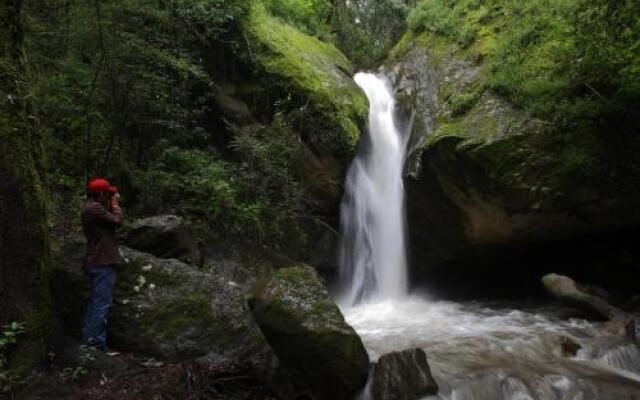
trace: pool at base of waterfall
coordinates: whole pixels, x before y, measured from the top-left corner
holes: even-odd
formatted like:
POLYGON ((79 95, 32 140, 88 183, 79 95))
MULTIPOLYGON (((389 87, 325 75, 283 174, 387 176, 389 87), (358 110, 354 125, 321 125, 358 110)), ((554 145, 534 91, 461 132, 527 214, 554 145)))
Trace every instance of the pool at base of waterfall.
POLYGON ((342 309, 346 319, 360 335, 372 361, 387 353, 417 347, 426 351, 432 373, 439 385, 439 394, 425 399, 472 400, 609 400, 640 399, 640 352, 637 344, 619 334, 611 334, 602 323, 567 317, 576 311, 566 307, 546 304, 521 303, 479 302, 460 303, 444 301, 432 301, 419 297, 408 297, 400 300, 367 303, 342 309))

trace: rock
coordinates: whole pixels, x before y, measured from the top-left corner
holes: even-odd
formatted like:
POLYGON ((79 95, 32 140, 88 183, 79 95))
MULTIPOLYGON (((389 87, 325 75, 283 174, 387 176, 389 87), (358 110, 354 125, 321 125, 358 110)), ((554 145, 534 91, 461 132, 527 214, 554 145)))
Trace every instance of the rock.
POLYGON ((83 326, 86 309, 89 287, 89 279, 83 270, 83 266, 86 248, 85 239, 77 235, 67 237, 64 241, 53 242, 52 247, 51 294, 56 312, 60 321, 63 321, 63 329, 69 337, 80 337, 83 326))
POLYGON ((553 354, 558 357, 572 357, 576 356, 577 352, 583 347, 573 339, 569 337, 564 335, 552 334, 546 334, 542 336, 541 340, 549 347, 549 351, 553 354))
MULTIPOLYGON (((549 263, 554 262, 553 270, 569 273, 573 268, 591 272, 609 263, 601 258, 620 249, 633 252, 635 244, 627 239, 640 227, 640 186, 626 183, 639 181, 638 170, 628 166, 635 165, 634 153, 618 154, 611 138, 617 128, 602 126, 603 132, 591 124, 568 127, 546 120, 533 118, 485 83, 488 65, 481 59, 471 58, 453 42, 429 32, 410 32, 392 53, 389 67, 393 74, 401 114, 415 116, 410 138, 405 177, 408 229, 415 266, 429 266, 414 273, 430 282, 439 277, 471 281, 480 279, 468 275, 478 270, 478 278, 485 277, 495 292, 495 280, 502 279, 499 286, 510 286, 517 295, 528 287, 531 277, 548 272, 549 263), (539 273, 524 276, 524 270, 539 273), (516 262, 521 268, 512 268, 516 262)), ((625 267, 618 262, 620 273, 614 286, 621 287, 638 280, 638 269, 625 267)))
POLYGON ((199 260, 197 243, 192 227, 184 221, 184 219, 176 215, 166 214, 168 215, 159 215, 137 220, 130 225, 124 242, 127 246, 137 250, 152 254, 161 258, 176 258, 184 262, 196 264, 199 260))
POLYGON ((542 279, 543 285, 551 296, 557 299, 588 310, 603 318, 610 319, 617 319, 624 318, 625 312, 611 305, 605 300, 582 291, 578 286, 575 281, 568 277, 556 274, 547 274, 542 279))
POLYGON ((576 283, 579 290, 585 293, 593 296, 598 297, 606 301, 610 301, 610 294, 604 289, 598 286, 589 284, 581 283, 576 283))
POLYGON ((366 383, 369 366, 368 355, 359 337, 352 327, 346 323, 342 314, 331 298, 314 270, 309 267, 299 266, 279 269, 257 283, 248 301, 253 315, 264 335, 283 365, 319 399, 336 400, 349 399, 366 383))
POLYGON ((631 341, 637 341, 636 325, 636 321, 633 319, 628 319, 626 320, 618 320, 608 321, 603 324, 601 328, 606 334, 621 336, 626 338, 631 341))
MULTIPOLYGON (((221 269, 219 265, 212 265, 207 269, 201 269, 174 259, 161 259, 152 255, 121 246, 125 262, 119 269, 115 295, 115 302, 109 317, 110 346, 119 350, 128 350, 140 355, 172 360, 205 357, 215 362, 241 362, 256 360, 268 351, 268 346, 250 315, 246 302, 246 294, 254 281, 252 277, 258 274, 250 265, 243 264, 238 261, 227 260, 221 269)), ((87 299, 88 280, 82 271, 80 261, 84 252, 84 242, 80 237, 64 244, 54 252, 53 285, 52 291, 56 308, 65 324, 65 329, 70 336, 80 337, 87 299)))
POLYGON ((312 105, 305 116, 306 127, 300 137, 309 144, 315 154, 330 154, 350 159, 358 143, 361 128, 368 113, 368 104, 367 99, 351 78, 353 67, 347 57, 333 46, 301 32, 270 15, 264 7, 257 3, 252 7, 248 17, 243 25, 243 32, 251 43, 252 58, 256 61, 255 67, 263 78, 260 84, 271 83, 289 97, 300 97, 312 105), (313 129, 307 129, 313 123, 313 129))
POLYGON ((125 263, 121 269, 116 289, 117 304, 113 308, 111 315, 112 339, 124 348, 165 359, 180 359, 204 356, 226 360, 241 360, 251 356, 262 348, 264 341, 259 331, 250 318, 245 302, 246 290, 253 282, 249 281, 234 281, 223 274, 202 270, 174 259, 160 259, 148 254, 122 247, 125 263))
POLYGON ((640 312, 640 295, 633 295, 626 303, 626 307, 631 310, 636 312, 640 312))
POLYGON ((431 373, 425 352, 422 349, 417 348, 396 352, 383 355, 374 366, 372 391, 375 400, 416 400, 428 395, 432 395, 438 393, 438 386, 431 373))

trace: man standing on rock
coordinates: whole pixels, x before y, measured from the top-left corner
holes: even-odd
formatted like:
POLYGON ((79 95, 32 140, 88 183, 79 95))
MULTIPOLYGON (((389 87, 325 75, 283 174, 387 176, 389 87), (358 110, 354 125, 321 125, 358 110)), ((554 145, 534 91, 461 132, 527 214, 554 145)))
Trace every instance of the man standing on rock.
POLYGON ((107 316, 113 300, 113 292, 117 276, 116 267, 120 260, 120 256, 116 236, 116 229, 123 224, 123 215, 118 200, 119 196, 117 188, 111 185, 106 179, 94 178, 89 183, 87 187, 87 201, 82 209, 81 216, 83 230, 87 240, 87 248, 84 266, 85 271, 90 278, 90 291, 84 330, 84 344, 106 352, 107 346, 107 316))

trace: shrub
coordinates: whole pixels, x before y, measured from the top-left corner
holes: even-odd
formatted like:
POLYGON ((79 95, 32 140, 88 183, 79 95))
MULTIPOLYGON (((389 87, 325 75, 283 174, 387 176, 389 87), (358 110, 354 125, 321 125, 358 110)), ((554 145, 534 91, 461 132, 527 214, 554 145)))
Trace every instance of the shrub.
POLYGON ((416 32, 425 32, 449 38, 468 54, 472 59, 480 48, 485 61, 487 81, 491 89, 510 98, 514 103, 535 116, 555 119, 567 122, 586 116, 593 118, 607 117, 614 119, 633 114, 640 102, 640 22, 637 17, 640 13, 640 2, 632 0, 551 0, 535 1, 513 0, 422 0, 408 17, 409 27, 416 32))

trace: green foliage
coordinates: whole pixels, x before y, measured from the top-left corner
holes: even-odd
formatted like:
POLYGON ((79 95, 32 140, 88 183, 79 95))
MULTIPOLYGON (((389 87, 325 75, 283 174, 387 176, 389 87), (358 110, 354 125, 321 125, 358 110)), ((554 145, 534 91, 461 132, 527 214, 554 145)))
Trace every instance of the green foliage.
MULTIPOLYGON (((317 116, 313 122, 319 122, 323 127, 322 131, 325 135, 307 135, 311 140, 324 145, 335 154, 350 154, 358 142, 360 131, 358 124, 366 116, 368 108, 367 101, 362 92, 344 71, 352 72, 352 66, 348 59, 335 47, 304 34, 273 17, 262 7, 256 6, 252 11, 247 24, 247 30, 256 47, 254 51, 257 62, 267 73, 275 77, 286 93, 297 93, 299 97, 292 100, 293 107, 306 107, 311 115, 317 116)), ((313 124, 308 123, 300 127, 302 132, 314 130, 313 124)))
POLYGON ((405 30, 405 21, 409 8, 406 1, 398 0, 336 0, 332 17, 332 26, 336 35, 335 42, 338 47, 347 54, 351 61, 360 68, 375 68, 385 57, 393 45, 398 41, 405 30))
POLYGON ((4 328, 0 334, 0 370, 7 368, 8 364, 8 355, 9 351, 17 342, 18 337, 24 333, 26 329, 26 327, 24 323, 14 321, 4 327, 4 328))
POLYGON ((300 161, 302 144, 299 137, 287 122, 283 114, 278 113, 270 125, 260 129, 253 129, 237 130, 231 146, 242 160, 243 180, 250 188, 262 206, 262 223, 259 233, 261 242, 268 236, 267 241, 277 242, 285 238, 289 234, 298 234, 295 218, 302 214, 304 205, 302 191, 295 173, 296 167, 300 161))
POLYGON ((548 117, 567 122, 580 118, 613 117, 632 113, 640 98, 640 27, 637 16, 640 11, 640 3, 632 0, 615 1, 607 0, 590 1, 584 0, 548 0, 536 2, 517 0, 502 1, 496 0, 475 1, 469 0, 422 0, 408 18, 409 27, 416 32, 428 32, 451 39, 473 60, 485 60, 489 86, 496 92, 507 96, 515 103, 535 116, 548 117))
POLYGON ((268 11, 273 15, 280 18, 304 32, 317 37, 327 40, 331 38, 330 28, 328 24, 332 9, 331 3, 327 0, 262 0, 268 11))
POLYGON ((318 39, 331 39, 329 24, 333 10, 329 0, 179 0, 168 2, 133 0, 86 2, 47 0, 43 3, 28 0, 30 34, 27 38, 31 62, 38 74, 35 86, 39 122, 45 131, 46 146, 49 154, 56 225, 77 229, 77 209, 87 177, 104 174, 120 186, 129 218, 148 213, 173 212, 208 222, 213 230, 271 243, 297 228, 288 227, 305 206, 294 171, 302 141, 317 150, 340 156, 351 155, 359 139, 359 126, 367 115, 367 100, 349 76, 353 71, 350 61, 334 46, 318 39), (233 129, 232 123, 243 125, 243 129, 233 129))
POLYGON ((139 188, 138 201, 144 206, 143 213, 177 212, 186 213, 208 223, 229 235, 241 235, 248 239, 255 239, 261 243, 276 244, 294 227, 290 226, 303 207, 301 190, 294 174, 295 166, 300 154, 300 140, 281 115, 276 115, 274 121, 266 127, 247 129, 236 128, 231 147, 235 152, 240 162, 224 161, 218 154, 192 149, 183 149, 174 146, 164 149, 146 172, 141 174, 135 179, 134 186, 139 188))
POLYGON ((51 0, 46 10, 35 6, 31 10, 31 19, 34 31, 44 33, 29 37, 30 57, 39 73, 37 97, 42 125, 49 130, 48 145, 52 159, 54 182, 77 185, 92 175, 113 174, 114 159, 132 158, 140 168, 149 162, 146 150, 164 137, 180 144, 200 145, 211 141, 211 134, 205 125, 206 115, 211 110, 212 96, 206 89, 211 82, 199 49, 223 41, 232 40, 249 7, 243 0, 222 0, 216 1, 188 0, 174 1, 162 7, 155 3, 139 0, 96 2, 78 2, 68 5, 61 1, 51 0))
POLYGON ((232 235, 242 233, 248 226, 255 233, 264 206, 259 199, 249 198, 244 194, 250 190, 243 178, 244 171, 235 164, 223 160, 214 154, 194 149, 188 150, 173 146, 162 151, 147 172, 140 174, 134 181, 134 186, 140 189, 138 200, 143 207, 142 213, 175 212, 186 213, 214 224, 222 230, 232 235))
POLYGON ((451 37, 464 48, 468 47, 474 40, 477 34, 478 27, 477 23, 485 18, 470 18, 470 14, 474 13, 482 16, 486 13, 486 9, 481 2, 473 0, 447 1, 437 1, 422 1, 418 5, 408 16, 408 24, 411 29, 415 31, 428 31, 439 35, 451 37))
POLYGON ((8 370, 10 350, 18 343, 18 338, 25 333, 26 325, 20 322, 14 321, 5 326, 3 330, 0 333, 0 393, 6 393, 12 390, 12 389, 16 383, 17 377, 8 370))
POLYGON ((78 349, 78 365, 65 367, 59 374, 60 380, 65 383, 70 381, 77 382, 83 380, 88 374, 91 368, 92 363, 98 358, 100 350, 99 350, 94 347, 86 345, 81 345, 78 349))
POLYGON ((456 93, 450 97, 448 101, 450 105, 451 111, 451 116, 453 117, 464 114, 470 110, 475 105, 477 101, 484 92, 485 86, 481 85, 478 87, 473 87, 468 90, 456 93))

